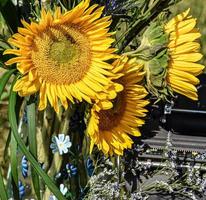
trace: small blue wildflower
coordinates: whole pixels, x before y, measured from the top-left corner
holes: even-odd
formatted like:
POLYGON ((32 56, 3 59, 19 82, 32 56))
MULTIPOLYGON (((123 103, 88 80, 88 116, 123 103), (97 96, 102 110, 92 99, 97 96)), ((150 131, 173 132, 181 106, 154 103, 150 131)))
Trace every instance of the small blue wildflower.
POLYGON ((86 167, 89 178, 90 177, 93 175, 94 169, 93 160, 89 158, 88 158, 86 162, 86 167))
POLYGON ((53 153, 59 152, 60 155, 68 153, 68 149, 71 147, 72 143, 71 144, 70 139, 68 135, 65 136, 64 134, 60 134, 57 136, 52 137, 52 142, 50 146, 50 149, 51 147, 53 153))
POLYGON ((21 200, 24 196, 25 194, 25 187, 20 180, 18 183, 19 191, 19 196, 21 200))
POLYGON ((66 169, 69 177, 75 176, 77 173, 77 167, 73 166, 75 165, 70 164, 66 164, 66 169))
POLYGON ((25 179, 28 175, 28 161, 26 157, 25 158, 25 154, 22 158, 21 163, 21 169, 22 175, 25 179))
POLYGON ((116 0, 108 0, 110 1, 106 1, 106 7, 112 9, 110 10, 115 10, 117 8, 117 4, 116 0))

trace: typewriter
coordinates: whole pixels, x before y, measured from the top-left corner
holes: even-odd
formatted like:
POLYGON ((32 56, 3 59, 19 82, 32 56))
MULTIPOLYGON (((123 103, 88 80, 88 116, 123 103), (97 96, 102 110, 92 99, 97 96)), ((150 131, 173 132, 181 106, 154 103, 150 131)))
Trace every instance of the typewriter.
MULTIPOLYGON (((188 163, 192 162, 197 164, 194 166, 201 166, 201 164, 206 163, 206 73, 199 76, 200 81, 200 85, 197 87, 198 91, 199 99, 198 101, 192 101, 187 98, 180 95, 175 101, 169 104, 167 103, 163 105, 160 104, 154 105, 149 108, 151 114, 146 121, 146 125, 142 128, 143 136, 142 141, 147 145, 149 150, 146 151, 140 155, 140 160, 144 163, 150 160, 154 166, 159 167, 164 159, 164 153, 165 148, 170 148, 178 154, 178 159, 188 163)), ((187 168, 187 165, 182 164, 178 167, 183 167, 187 168)), ((201 170, 206 171, 206 167, 201 167, 201 170)))

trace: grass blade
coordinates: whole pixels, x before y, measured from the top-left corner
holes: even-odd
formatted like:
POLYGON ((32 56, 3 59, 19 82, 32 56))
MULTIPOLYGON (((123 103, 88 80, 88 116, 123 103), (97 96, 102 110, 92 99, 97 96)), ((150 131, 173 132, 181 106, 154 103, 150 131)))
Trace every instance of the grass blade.
MULTIPOLYGON (((28 128, 28 133, 29 145, 29 149, 31 153, 34 157, 35 158, 37 158, 37 149, 36 132, 36 121, 35 116, 36 118, 35 108, 35 104, 33 101, 32 97, 30 97, 30 102, 29 100, 27 106, 27 110, 28 128)), ((32 167, 31 169, 31 173, 33 185, 37 198, 39 200, 41 199, 40 190, 40 186, 39 177, 38 175, 32 167)))
POLYGON ((11 76, 16 70, 17 69, 11 69, 13 70, 9 70, 4 73, 0 79, 0 84, 1 82, 0 87, 0 99, 1 97, 1 96, 8 81, 11 76))
MULTIPOLYGON (((22 140, 18 133, 17 126, 16 118, 15 114, 16 98, 16 92, 13 92, 11 87, 11 89, 9 101, 9 120, 11 128, 12 128, 13 134, 17 142, 19 147, 22 152, 26 157, 31 164, 34 169, 39 175, 45 183, 47 186, 56 197, 59 200, 66 200, 66 199, 55 184, 54 183, 50 177, 45 173, 36 160, 32 155, 27 149, 26 146, 22 140)), ((16 80, 15 81, 14 79, 12 87, 13 86, 16 80)))
POLYGON ((17 143, 13 135, 13 132, 11 136, 11 141, 10 145, 11 153, 10 157, 11 161, 11 171, 12 177, 15 183, 16 187, 18 187, 18 168, 17 153, 17 143))
POLYGON ((8 199, 8 196, 4 185, 3 178, 1 170, 1 166, 0 168, 0 199, 3 199, 1 200, 6 199, 4 200, 8 199))

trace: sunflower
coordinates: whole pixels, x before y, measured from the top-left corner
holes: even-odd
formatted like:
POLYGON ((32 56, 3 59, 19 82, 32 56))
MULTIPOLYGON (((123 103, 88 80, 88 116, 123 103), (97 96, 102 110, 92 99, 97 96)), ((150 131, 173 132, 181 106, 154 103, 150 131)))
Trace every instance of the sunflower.
MULTIPOLYGON (((27 96, 39 92, 39 103, 38 110, 45 110, 48 100, 57 113, 59 110, 59 100, 66 110, 68 106, 68 100, 74 103, 74 99, 81 101, 85 100, 90 103, 97 98, 105 95, 99 95, 97 94, 107 92, 106 89, 111 83, 109 76, 114 76, 110 70, 114 67, 105 61, 118 57, 114 53, 115 49, 109 48, 114 40, 110 37, 113 33, 108 33, 108 28, 111 23, 111 16, 101 17, 103 9, 96 4, 89 7, 90 0, 82 0, 76 7, 69 11, 62 13, 60 8, 56 8, 54 12, 42 10, 39 22, 31 22, 30 24, 22 19, 23 28, 18 28, 18 33, 14 34, 9 40, 10 44, 14 45, 18 49, 8 49, 3 54, 13 54, 17 56, 12 58, 5 63, 11 65, 17 62, 17 68, 22 76, 15 84, 13 90, 19 93, 20 96, 27 96)), ((117 91, 122 89, 116 87, 117 91)), ((114 91, 108 91, 114 93, 114 91)))
POLYGON ((196 19, 189 15, 189 8, 188 10, 178 15, 165 24, 160 21, 152 22, 148 27, 144 33, 141 41, 141 45, 136 50, 125 53, 129 56, 137 58, 138 62, 144 63, 145 79, 145 85, 150 94, 159 100, 167 100, 168 102, 170 96, 174 96, 174 92, 184 95, 193 100, 198 100, 197 91, 195 85, 199 84, 199 80, 196 76, 202 73, 204 66, 195 62, 199 61, 202 57, 202 55, 199 51, 200 45, 197 40, 201 35, 198 29, 196 27, 196 19))
POLYGON ((133 142, 129 135, 137 136, 141 135, 138 127, 145 123, 141 118, 145 116, 147 111, 144 107, 150 102, 143 99, 148 94, 143 86, 136 84, 143 79, 144 73, 140 71, 142 70, 142 65, 137 65, 135 59, 128 60, 128 57, 123 57, 114 61, 113 65, 114 65, 113 73, 120 75, 115 81, 115 82, 123 85, 124 88, 125 89, 118 93, 116 98, 112 101, 114 106, 110 109, 100 109, 101 100, 94 104, 91 110, 91 116, 88 124, 87 133, 91 139, 90 150, 91 153, 95 143, 99 149, 102 150, 105 155, 114 155, 112 154, 122 155, 124 150, 124 149, 131 148, 133 142))
POLYGON ((183 95, 193 100, 198 100, 197 90, 195 85, 199 84, 199 79, 195 77, 203 72, 204 66, 200 64, 194 63, 202 59, 202 54, 198 52, 201 45, 196 41, 201 35, 198 29, 195 28, 196 24, 196 19, 191 16, 188 16, 190 9, 178 15, 172 19, 166 24, 164 28, 169 37, 169 41, 167 46, 169 54, 169 60, 166 79, 168 84, 172 89, 174 91, 183 95))

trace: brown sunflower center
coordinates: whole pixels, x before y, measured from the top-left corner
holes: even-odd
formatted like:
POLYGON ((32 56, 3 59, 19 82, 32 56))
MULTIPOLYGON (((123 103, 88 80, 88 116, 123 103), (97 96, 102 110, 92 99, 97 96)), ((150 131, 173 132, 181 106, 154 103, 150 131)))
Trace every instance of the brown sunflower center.
POLYGON ((118 126, 119 123, 121 119, 125 109, 125 103, 126 105, 125 98, 125 93, 123 92, 119 92, 117 96, 113 101, 113 108, 108 110, 101 110, 99 113, 99 130, 102 131, 108 131, 117 126, 118 126))
POLYGON ((90 44, 86 35, 77 27, 66 25, 60 25, 55 27, 51 27, 45 32, 40 34, 35 38, 34 43, 32 49, 31 57, 34 67, 36 67, 38 75, 44 80, 49 83, 60 84, 69 84, 77 82, 81 80, 87 72, 91 64, 91 49, 90 44))

